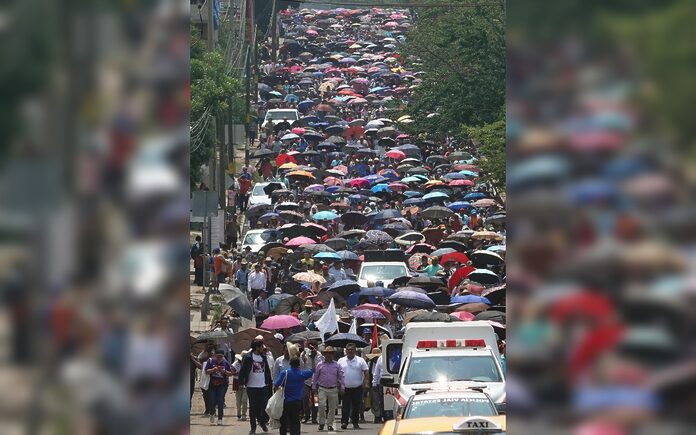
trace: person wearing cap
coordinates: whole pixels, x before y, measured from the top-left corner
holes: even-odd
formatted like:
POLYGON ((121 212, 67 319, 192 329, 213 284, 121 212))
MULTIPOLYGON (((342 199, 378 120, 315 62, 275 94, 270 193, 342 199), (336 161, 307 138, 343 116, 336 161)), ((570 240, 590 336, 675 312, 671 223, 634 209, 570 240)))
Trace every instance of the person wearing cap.
POLYGON ((246 294, 248 294, 248 278, 249 274, 248 263, 246 259, 242 259, 240 263, 240 269, 236 272, 234 281, 236 286, 246 294))
POLYGON ((248 405, 248 398, 245 386, 239 383, 239 373, 241 369, 241 365, 243 358, 250 352, 246 350, 235 356, 235 360, 232 364, 233 382, 233 390, 235 393, 235 398, 237 414, 237 421, 246 421, 246 417, 248 405))
POLYGON ((264 352, 264 345, 263 340, 256 337, 251 344, 251 351, 242 359, 241 368, 239 372, 239 384, 245 386, 249 401, 249 414, 250 430, 249 434, 252 435, 256 433, 257 423, 265 433, 268 431, 266 424, 268 419, 265 409, 270 397, 269 392, 269 387, 272 383, 271 370, 269 362, 264 352))
POLYGON ((318 424, 321 432, 326 424, 329 431, 334 431, 333 424, 338 404, 338 398, 339 392, 344 390, 343 380, 344 376, 341 366, 334 360, 335 354, 334 348, 330 346, 326 346, 321 352, 324 360, 317 364, 312 380, 312 390, 318 395, 319 403, 319 407, 318 424))
POLYGON ((341 366, 343 373, 343 385, 344 393, 342 406, 341 429, 347 429, 349 418, 354 429, 361 429, 358 423, 362 402, 363 390, 370 388, 369 379, 369 373, 367 364, 363 358, 356 355, 356 347, 354 343, 348 343, 345 347, 346 356, 339 359, 337 363, 341 366))
POLYGON ((302 363, 297 346, 288 343, 287 347, 290 357, 289 368, 280 372, 275 380, 274 385, 276 388, 284 384, 285 392, 283 411, 280 421, 280 435, 300 435, 301 429, 300 415, 302 408, 302 400, 304 388, 304 381, 312 377, 313 373, 313 369, 301 369, 302 363))
POLYGON ((229 384, 229 376, 233 375, 230 363, 224 357, 224 352, 221 348, 215 351, 215 356, 206 363, 205 367, 206 373, 210 376, 209 391, 211 406, 210 424, 215 424, 215 410, 217 407, 217 426, 223 426, 224 404, 224 400, 229 384))
POLYGON ((298 318, 302 323, 302 324, 306 326, 309 322, 309 318, 313 311, 314 306, 310 300, 308 298, 303 305, 304 309, 298 316, 298 318))

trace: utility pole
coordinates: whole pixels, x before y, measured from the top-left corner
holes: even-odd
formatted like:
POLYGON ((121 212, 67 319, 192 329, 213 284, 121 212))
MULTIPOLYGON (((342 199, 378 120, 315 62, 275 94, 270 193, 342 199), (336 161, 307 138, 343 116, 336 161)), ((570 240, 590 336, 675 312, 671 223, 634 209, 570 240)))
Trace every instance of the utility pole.
POLYGON ((215 49, 214 32, 214 0, 206 0, 207 12, 207 47, 208 51, 212 51, 215 49))
POLYGON ((275 71, 277 60, 278 43, 277 32, 277 0, 273 0, 272 5, 272 62, 273 62, 272 66, 272 70, 275 71))
POLYGON ((251 49, 251 45, 247 44, 245 67, 246 83, 245 110, 245 125, 247 132, 245 140, 245 165, 249 165, 249 138, 248 136, 249 126, 251 122, 250 106, 251 90, 251 58, 250 53, 251 49))

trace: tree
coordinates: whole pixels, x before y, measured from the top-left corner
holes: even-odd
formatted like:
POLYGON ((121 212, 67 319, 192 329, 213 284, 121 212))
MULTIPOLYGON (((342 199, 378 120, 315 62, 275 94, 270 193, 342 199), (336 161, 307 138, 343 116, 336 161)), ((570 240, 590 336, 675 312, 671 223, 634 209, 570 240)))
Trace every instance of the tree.
MULTIPOLYGON (((480 181, 487 182, 494 188, 496 194, 500 195, 505 192, 506 172, 506 125, 504 116, 502 114, 497 121, 479 126, 465 126, 461 133, 464 137, 468 137, 478 145, 479 156, 479 160, 478 164, 482 171, 481 177, 480 181)), ((500 113, 505 113, 502 109, 500 113)))
POLYGON ((223 53, 219 50, 207 52, 205 42, 200 37, 197 31, 192 28, 191 35, 190 63, 191 85, 191 139, 190 178, 192 188, 201 182, 201 165, 206 164, 213 155, 216 142, 216 134, 209 119, 217 115, 224 117, 227 113, 230 97, 237 103, 233 107, 234 111, 233 115, 239 116, 239 95, 242 90, 242 84, 240 80, 231 76, 226 69, 227 65, 223 53))

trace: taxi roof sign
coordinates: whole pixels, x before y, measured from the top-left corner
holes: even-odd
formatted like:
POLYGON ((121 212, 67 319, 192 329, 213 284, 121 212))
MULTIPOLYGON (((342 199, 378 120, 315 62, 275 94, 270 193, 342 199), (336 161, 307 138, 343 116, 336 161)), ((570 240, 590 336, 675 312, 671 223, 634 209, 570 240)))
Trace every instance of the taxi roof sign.
POLYGON ((453 426, 453 430, 457 432, 498 432, 502 430, 502 426, 492 420, 486 418, 480 417, 471 417, 465 419, 458 423, 453 426))

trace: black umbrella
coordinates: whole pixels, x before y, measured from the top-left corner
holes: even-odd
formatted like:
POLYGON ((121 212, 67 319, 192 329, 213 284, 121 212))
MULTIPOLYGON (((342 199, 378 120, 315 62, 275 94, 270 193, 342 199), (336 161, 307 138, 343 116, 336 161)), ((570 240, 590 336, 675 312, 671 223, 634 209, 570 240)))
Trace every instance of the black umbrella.
POLYGON ((366 234, 367 241, 371 241, 379 245, 392 243, 393 239, 394 238, 387 233, 383 231, 377 230, 369 230, 366 234))
POLYGON ((475 320, 489 320, 497 322, 502 324, 506 324, 506 314, 502 312, 494 310, 486 310, 475 315, 475 320))
POLYGON ((344 297, 348 297, 350 294, 360 291, 360 286, 355 281, 351 280, 341 280, 334 283, 329 286, 329 291, 339 294, 344 297))
POLYGON ((361 337, 355 334, 347 333, 338 333, 325 340, 325 344, 331 346, 344 348, 347 344, 352 343, 359 347, 364 347, 368 346, 368 343, 364 341, 361 337))
POLYGON ((269 149, 260 149, 256 151, 248 158, 252 159, 256 159, 264 157, 274 156, 275 154, 276 153, 269 149))
POLYGON ((274 191, 283 189, 285 188, 284 184, 283 184, 279 182, 272 182, 262 188, 267 195, 271 195, 274 191))
POLYGON ((309 316, 309 320, 312 321, 317 321, 326 313, 327 309, 319 309, 319 310, 312 312, 309 316))
POLYGON ((328 246, 337 251, 343 250, 346 249, 347 245, 347 240, 343 238, 332 238, 325 241, 324 244, 328 246))
POLYGON ((427 294, 436 305, 445 305, 449 303, 450 302, 450 298, 447 292, 448 291, 437 291, 433 292, 428 292, 427 294))
POLYGON ((268 298, 268 300, 274 300, 274 298, 278 300, 272 311, 276 314, 289 314, 293 311, 293 307, 298 304, 301 304, 302 300, 298 297, 287 293, 284 293, 279 295, 273 295, 268 298))
POLYGON ((499 265, 504 263, 505 261, 500 255, 494 252, 486 250, 479 250, 472 252, 469 256, 474 266, 484 268, 489 265, 499 265))
POLYGON ((268 204, 258 204, 251 207, 249 207, 246 211, 246 216, 248 217, 257 216, 257 217, 262 215, 272 210, 272 206, 268 204))
POLYGON ((354 226, 362 225, 366 223, 368 219, 364 214, 357 212, 347 212, 341 215, 341 220, 344 224, 354 226))
POLYGON ((408 280, 408 285, 410 286, 422 288, 436 288, 444 285, 445 284, 443 280, 437 277, 432 277, 425 275, 420 276, 412 277, 408 280))
POLYGON ((456 250, 454 251, 462 252, 466 252, 467 248, 466 244, 463 243, 455 240, 444 240, 438 244, 438 249, 445 248, 450 248, 456 250))
POLYGON ((308 341, 321 340, 321 333, 318 331, 312 331, 308 330, 290 335, 286 340, 286 342, 299 343, 303 343, 301 342, 308 341))
POLYGON ((246 295, 238 288, 228 284, 220 284, 219 291, 225 300, 226 304, 236 311, 240 316, 249 319, 253 319, 253 309, 246 295))
POLYGON ((333 249, 328 246, 324 244, 307 244, 305 245, 300 245, 301 250, 304 252, 309 252, 314 254, 322 252, 335 252, 333 249))
POLYGON ((279 229, 285 238, 292 239, 301 236, 310 237, 314 237, 315 235, 314 231, 308 227, 304 227, 296 224, 294 225, 279 229))
POLYGON ((460 320, 446 313, 438 312, 424 311, 426 312, 419 313, 409 319, 408 323, 415 322, 456 322, 460 320))
POLYGON ((194 342, 198 343, 203 342, 212 342, 217 344, 228 343, 232 340, 233 333, 229 331, 216 330, 218 331, 207 331, 202 333, 196 337, 194 342))
POLYGON ((287 221, 302 222, 305 220, 305 216, 302 214, 297 212, 291 211, 279 211, 279 216, 283 219, 287 221))
POLYGON ((474 281, 481 284, 495 284, 500 283, 501 279, 498 275, 491 271, 487 269, 477 269, 467 275, 467 279, 474 281))
POLYGON ((455 215, 453 211, 446 207, 438 206, 434 206, 426 209, 422 211, 421 216, 425 218, 432 219, 448 219, 455 215))

